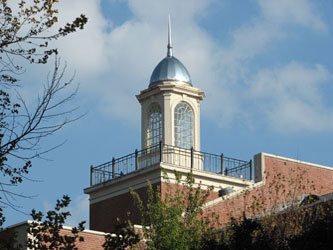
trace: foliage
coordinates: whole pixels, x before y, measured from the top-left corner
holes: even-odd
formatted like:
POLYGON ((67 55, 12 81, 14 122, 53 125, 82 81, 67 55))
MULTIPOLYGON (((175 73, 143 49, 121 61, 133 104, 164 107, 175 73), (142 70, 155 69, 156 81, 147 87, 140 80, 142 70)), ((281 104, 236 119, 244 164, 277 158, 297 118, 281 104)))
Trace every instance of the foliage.
MULTIPOLYGON (((333 201, 319 202, 320 198, 312 193, 318 191, 305 171, 298 167, 284 173, 278 170, 267 173, 266 186, 263 190, 258 189, 251 192, 247 191, 242 194, 243 198, 235 201, 244 200, 243 215, 240 217, 232 217, 227 225, 222 231, 217 239, 206 242, 206 249, 283 249, 287 250, 296 249, 330 249, 333 245, 329 235, 332 235, 333 221, 333 201)), ((229 209, 231 214, 237 215, 237 211, 230 206, 229 209)))
POLYGON ((207 200, 210 193, 211 189, 203 190, 200 184, 196 187, 193 175, 190 173, 186 175, 186 180, 182 184, 182 175, 175 171, 176 181, 176 185, 172 186, 167 180, 167 191, 162 197, 160 188, 154 191, 153 186, 148 181, 148 187, 147 191, 148 199, 146 205, 136 192, 131 189, 131 193, 137 202, 138 209, 140 211, 144 237, 147 241, 148 249, 156 249, 160 250, 167 249, 183 250, 190 249, 200 249, 204 246, 202 239, 212 237, 213 229, 213 224, 217 217, 213 213, 204 215, 203 207, 207 200))
MULTIPOLYGON (((36 64, 46 64, 51 54, 57 54, 57 49, 50 46, 49 42, 65 36, 84 28, 87 18, 83 15, 76 18, 72 23, 68 23, 63 27, 55 30, 55 26, 58 21, 58 10, 55 6, 59 0, 31 0, 29 4, 22 0, 11 1, 1 0, 0 5, 0 121, 0 173, 3 177, 0 181, 0 205, 16 208, 12 201, 19 196, 25 195, 11 192, 9 188, 22 182, 31 168, 33 159, 41 157, 54 148, 40 149, 41 140, 51 135, 76 118, 68 119, 67 115, 75 110, 63 110, 63 106, 75 96, 76 90, 61 99, 62 93, 73 80, 62 82, 65 70, 60 68, 59 61, 56 60, 53 74, 48 78, 48 82, 44 87, 44 91, 38 98, 36 95, 36 105, 32 108, 17 91, 20 84, 16 76, 24 73, 23 60, 36 64)), ((2 221, 0 217, 0 227, 2 221)))
MULTIPOLYGON (((33 221, 28 223, 27 233, 29 236, 27 239, 26 245, 29 249, 36 250, 52 250, 50 249, 59 250, 72 250, 79 249, 76 243, 84 241, 84 237, 80 234, 84 229, 85 220, 76 227, 72 228, 72 230, 64 229, 63 228, 67 218, 71 215, 69 211, 64 211, 65 208, 68 207, 71 201, 67 195, 64 195, 62 199, 57 201, 54 209, 47 212, 45 217, 42 212, 33 210, 31 214, 33 221)), ((139 235, 134 231, 134 227, 129 220, 121 222, 118 219, 115 227, 115 231, 111 234, 106 234, 104 244, 100 247, 106 250, 114 250, 129 249, 140 241, 139 235)), ((17 232, 10 229, 0 231, 0 250, 17 250, 22 249, 22 246, 17 244, 17 232)))
POLYGON ((313 203, 318 200, 317 196, 313 195, 313 193, 320 191, 314 184, 307 172, 307 171, 298 166, 290 169, 286 173, 278 169, 274 169, 266 174, 268 183, 265 188, 265 192, 257 192, 252 198, 252 203, 245 209, 249 217, 256 218, 259 214, 261 224, 265 237, 271 239, 268 243, 272 244, 281 249, 285 248, 289 243, 289 239, 292 235, 296 235, 303 231, 306 226, 313 221, 322 218, 323 213, 321 207, 312 207, 307 209, 303 209, 304 205, 313 203))
POLYGON ((78 249, 76 246, 77 241, 84 241, 83 237, 78 234, 84 230, 84 221, 79 223, 78 227, 74 227, 69 235, 61 233, 64 224, 67 217, 71 215, 69 211, 61 211, 65 208, 70 204, 70 198, 65 194, 62 199, 57 201, 56 205, 54 210, 48 211, 45 219, 42 212, 36 212, 34 209, 31 214, 34 221, 29 223, 28 227, 27 232, 31 237, 28 238, 27 247, 34 250, 61 249, 65 250, 74 249, 78 249))
POLYGON ((333 201, 329 201, 317 207, 317 213, 319 209, 322 216, 318 217, 318 216, 310 221, 306 226, 305 224, 303 228, 298 234, 291 236, 288 240, 288 244, 290 249, 300 249, 304 250, 317 249, 321 250, 322 249, 332 249, 333 245, 333 241, 332 237, 333 233, 333 201))
POLYGON ((245 217, 240 220, 232 219, 229 226, 223 230, 218 241, 209 242, 209 243, 206 249, 224 249, 229 250, 254 249, 258 250, 263 249, 267 250, 271 249, 292 250, 315 249, 323 250, 326 249, 331 249, 333 242, 331 238, 333 231, 333 202, 332 201, 317 205, 307 208, 301 208, 295 212, 294 217, 306 215, 311 218, 311 222, 305 223, 301 229, 297 231, 293 231, 294 227, 293 222, 285 218, 286 214, 281 214, 271 215, 267 217, 254 220, 245 217), (287 232, 282 232, 277 229, 281 226, 286 229, 287 232), (277 222, 285 225, 279 225, 277 228, 277 222), (282 217, 286 220, 281 220, 282 217))
MULTIPOLYGON (((88 19, 82 14, 71 23, 67 23, 65 26, 58 29, 52 29, 58 21, 58 9, 55 8, 59 0, 33 0, 29 5, 23 0, 12 1, 2 0, 0 2, 0 54, 1 52, 0 60, 3 67, 0 73, 9 72, 17 72, 23 68, 12 60, 12 56, 26 59, 31 63, 47 63, 49 56, 57 53, 57 48, 49 48, 49 41, 55 40, 77 31, 77 29, 83 29, 88 19)), ((16 80, 12 75, 3 74, 0 82, 15 82, 16 80)))
POLYGON ((188 175, 185 184, 181 183, 181 176, 176 172, 177 185, 172 186, 168 181, 168 192, 165 196, 161 195, 161 190, 148 183, 148 199, 145 203, 135 191, 131 191, 138 204, 141 215, 144 237, 147 241, 148 249, 211 249, 230 250, 279 249, 283 250, 314 249, 331 249, 333 245, 332 235, 333 231, 333 201, 322 202, 318 196, 311 194, 317 190, 312 181, 307 177, 307 173, 299 168, 295 168, 286 176, 280 172, 271 173, 265 192, 243 192, 244 204, 242 216, 238 217, 231 217, 228 223, 223 229, 217 230, 213 229, 216 217, 204 215, 204 208, 209 192, 201 190, 199 185, 198 190, 194 185, 194 179, 192 175, 188 175), (249 195, 253 195, 251 202, 247 203, 249 195), (309 194, 306 196, 300 196, 300 194, 309 194))
POLYGON ((233 217, 230 223, 229 233, 230 235, 229 244, 229 248, 232 249, 256 249, 258 248, 256 238, 256 232, 258 232, 261 228, 261 226, 257 221, 249 219, 244 216, 243 220, 239 223, 233 217))
POLYGON ((117 224, 113 233, 111 234, 107 234, 105 237, 105 242, 103 246, 105 250, 117 250, 128 249, 133 246, 140 241, 139 235, 135 232, 134 228, 131 222, 128 220, 121 222, 120 222, 118 218, 117 223, 117 224))

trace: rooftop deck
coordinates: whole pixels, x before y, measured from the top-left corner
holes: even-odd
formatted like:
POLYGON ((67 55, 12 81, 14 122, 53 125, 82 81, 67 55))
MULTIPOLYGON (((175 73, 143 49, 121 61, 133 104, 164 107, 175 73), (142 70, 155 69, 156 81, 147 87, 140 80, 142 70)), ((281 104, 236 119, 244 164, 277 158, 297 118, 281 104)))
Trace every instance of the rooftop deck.
POLYGON ((184 168, 217 174, 218 175, 229 176, 243 179, 252 180, 252 160, 246 161, 236 159, 224 156, 223 154, 219 155, 196 151, 192 149, 185 149, 160 143, 139 151, 137 150, 133 153, 116 159, 114 158, 110 161, 100 165, 91 167, 90 185, 94 186, 131 173, 144 168, 148 168, 157 164, 166 164, 180 168, 184 168))

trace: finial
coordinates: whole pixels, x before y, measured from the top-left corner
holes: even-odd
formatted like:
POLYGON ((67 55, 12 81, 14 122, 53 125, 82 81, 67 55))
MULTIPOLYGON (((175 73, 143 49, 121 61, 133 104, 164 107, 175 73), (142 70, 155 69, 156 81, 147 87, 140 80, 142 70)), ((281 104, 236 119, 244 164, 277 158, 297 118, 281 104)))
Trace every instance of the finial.
POLYGON ((168 38, 167 53, 167 57, 172 57, 172 48, 173 48, 171 44, 171 27, 170 14, 168 17, 168 38))

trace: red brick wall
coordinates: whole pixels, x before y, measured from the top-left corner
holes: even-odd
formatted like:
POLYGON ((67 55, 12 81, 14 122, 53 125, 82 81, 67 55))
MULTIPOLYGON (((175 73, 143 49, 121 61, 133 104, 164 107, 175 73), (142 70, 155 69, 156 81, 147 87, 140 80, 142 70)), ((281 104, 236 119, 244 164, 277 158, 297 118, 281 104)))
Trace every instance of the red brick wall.
MULTIPOLYGON (((123 220, 130 219, 133 224, 141 224, 139 212, 137 208, 136 203, 133 198, 129 192, 124 194, 110 198, 100 202, 95 203, 90 205, 90 229, 93 230, 105 232, 112 232, 117 219, 118 217, 121 221, 123 220), (128 216, 128 212, 130 212, 130 216, 128 216)), ((175 190, 178 185, 176 184, 167 184, 164 182, 156 184, 152 185, 156 191, 158 185, 160 188, 162 197, 167 192, 175 190)), ((147 199, 147 188, 145 187, 134 191, 136 191, 140 197, 145 203, 147 199)), ((211 192, 210 197, 209 195, 208 200, 212 200, 218 198, 218 192, 211 192)))
MULTIPOLYGON (((101 250, 105 249, 101 246, 104 244, 105 240, 104 234, 97 234, 90 232, 82 232, 78 235, 84 237, 84 241, 83 242, 79 242, 78 238, 76 241, 76 247, 81 250, 101 250)), ((21 225, 13 228, 9 230, 7 230, 0 232, 0 242, 4 240, 8 240, 8 233, 11 233, 15 231, 18 233, 19 241, 18 243, 22 245, 22 246, 26 246, 27 236, 26 227, 27 229, 27 224, 23 224, 21 225), (21 231, 23 226, 25 230, 21 231)), ((60 231, 60 235, 64 235, 73 236, 71 232, 71 230, 65 229, 61 229, 60 231)))
MULTIPOLYGON (((118 217, 121 221, 123 220, 130 219, 133 224, 141 224, 139 213, 137 208, 136 203, 131 194, 129 192, 124 194, 107 199, 90 205, 90 229, 93 230, 105 232, 112 232, 116 223, 118 217), (129 211, 130 215, 128 216, 129 211)), ((147 199, 147 189, 148 188, 145 187, 135 190, 139 195, 141 199, 145 202, 147 199)), ((161 184, 159 183, 153 185, 153 187, 156 191, 156 188, 161 184)))
MULTIPOLYGON (((105 239, 104 235, 95 234, 82 232, 79 235, 83 237, 85 241, 81 242, 80 243, 77 239, 76 247, 81 250, 102 250, 104 249, 102 246, 105 241, 105 239)), ((71 235, 71 231, 67 230, 61 230, 60 233, 62 235, 71 235)))
MULTIPOLYGON (((77 246, 79 250, 103 250, 105 249, 101 246, 104 244, 105 240, 105 239, 104 235, 99 235, 88 233, 84 233, 84 232, 79 235, 84 237, 84 241, 83 242, 79 242, 76 244, 76 248, 77 246)), ((141 241, 135 245, 134 248, 134 249, 139 250, 143 249, 142 250, 147 248, 147 245, 145 244, 146 243, 141 241)), ((68 231, 67 232, 63 232, 61 233, 67 234, 70 232, 68 231)))
MULTIPOLYGON (((163 199, 166 193, 171 193, 176 191, 174 190, 181 189, 179 190, 184 190, 184 186, 179 186, 181 185, 174 184, 163 182, 162 181, 161 188, 161 194, 163 199)), ((211 191, 207 199, 207 201, 210 201, 215 199, 219 197, 218 194, 218 192, 215 192, 211 191)), ((204 191, 203 187, 202 190, 204 191)))
POLYGON ((230 218, 232 216, 237 218, 245 212, 246 215, 250 217, 254 216, 269 210, 277 205, 290 200, 304 194, 309 194, 324 195, 333 192, 333 171, 324 168, 320 168, 303 164, 276 158, 265 156, 265 167, 266 183, 262 186, 256 188, 245 193, 238 195, 230 200, 226 200, 208 209, 207 212, 213 211, 217 212, 220 216, 219 226, 223 226, 230 218))

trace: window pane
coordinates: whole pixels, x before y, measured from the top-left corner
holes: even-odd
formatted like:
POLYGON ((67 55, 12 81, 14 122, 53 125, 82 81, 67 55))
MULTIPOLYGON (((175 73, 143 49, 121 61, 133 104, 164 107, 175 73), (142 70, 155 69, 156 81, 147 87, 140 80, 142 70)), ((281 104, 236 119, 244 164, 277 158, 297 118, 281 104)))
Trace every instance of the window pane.
POLYGON ((148 118, 148 126, 146 134, 147 136, 147 147, 151 146, 158 143, 163 140, 162 139, 162 115, 160 109, 160 108, 157 104, 153 104, 155 105, 152 105, 149 111, 148 118))
POLYGON ((191 108, 187 103, 183 102, 180 102, 176 107, 174 113, 174 134, 175 146, 181 147, 190 149, 193 145, 193 112, 191 108))

